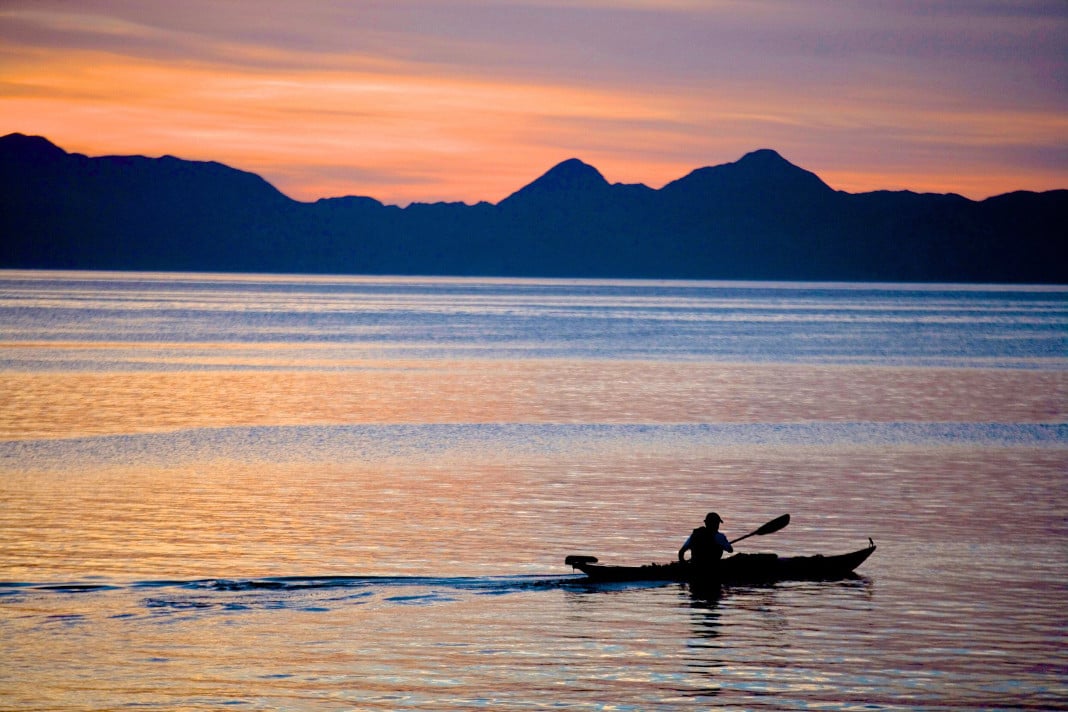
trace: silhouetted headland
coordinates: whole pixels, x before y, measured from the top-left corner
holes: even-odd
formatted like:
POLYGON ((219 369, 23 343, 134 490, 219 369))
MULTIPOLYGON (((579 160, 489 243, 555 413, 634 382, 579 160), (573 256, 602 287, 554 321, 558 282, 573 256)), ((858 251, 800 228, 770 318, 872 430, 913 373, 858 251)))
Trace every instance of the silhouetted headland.
POLYGON ((701 168, 656 190, 643 185, 610 184, 596 169, 576 159, 567 160, 497 204, 417 203, 401 209, 367 197, 330 198, 308 203, 291 200, 259 176, 217 163, 133 156, 90 157, 65 152, 44 138, 11 134, 0 139, 0 268, 25 268, 424 275, 942 282, 1068 283, 1068 190, 1010 193, 975 202, 958 195, 882 191, 854 194, 833 190, 818 177, 766 149, 749 153, 734 163, 701 168))

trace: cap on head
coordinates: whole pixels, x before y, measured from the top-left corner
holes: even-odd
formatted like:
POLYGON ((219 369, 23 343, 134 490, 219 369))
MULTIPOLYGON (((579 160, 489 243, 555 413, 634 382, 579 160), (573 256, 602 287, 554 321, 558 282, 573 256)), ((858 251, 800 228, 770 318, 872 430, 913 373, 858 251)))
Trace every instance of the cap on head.
POLYGON ((716 512, 710 512, 706 515, 704 520, 706 524, 716 523, 720 523, 724 521, 716 512))

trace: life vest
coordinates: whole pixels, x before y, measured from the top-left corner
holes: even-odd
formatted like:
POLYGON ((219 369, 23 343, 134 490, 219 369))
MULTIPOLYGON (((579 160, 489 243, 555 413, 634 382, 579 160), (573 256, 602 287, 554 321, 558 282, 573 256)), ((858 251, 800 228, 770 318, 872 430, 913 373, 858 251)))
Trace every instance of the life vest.
POLYGON ((714 563, 722 559, 723 549, 715 540, 716 533, 705 527, 700 527, 692 531, 690 539, 691 561, 697 565, 714 563))

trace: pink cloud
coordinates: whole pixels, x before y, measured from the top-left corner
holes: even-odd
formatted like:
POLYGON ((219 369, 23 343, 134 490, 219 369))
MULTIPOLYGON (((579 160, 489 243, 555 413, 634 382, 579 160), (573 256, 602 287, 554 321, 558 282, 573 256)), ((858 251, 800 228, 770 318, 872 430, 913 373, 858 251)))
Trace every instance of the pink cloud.
POLYGON ((635 0, 493 2, 441 0, 349 3, 299 3, 294 1, 146 3, 128 0, 41 1, 0 7, 0 131, 45 134, 65 147, 90 153, 172 154, 224 162, 260 173, 296 198, 362 193, 400 204, 415 200, 498 200, 563 158, 578 156, 599 166, 610 180, 660 185, 698 166, 729 161, 756 147, 773 147, 841 189, 864 190, 891 187, 960 192, 975 198, 1018 188, 1068 187, 1068 47, 1068 7, 1061 2, 915 3, 842 4, 828 0, 657 3, 635 0))

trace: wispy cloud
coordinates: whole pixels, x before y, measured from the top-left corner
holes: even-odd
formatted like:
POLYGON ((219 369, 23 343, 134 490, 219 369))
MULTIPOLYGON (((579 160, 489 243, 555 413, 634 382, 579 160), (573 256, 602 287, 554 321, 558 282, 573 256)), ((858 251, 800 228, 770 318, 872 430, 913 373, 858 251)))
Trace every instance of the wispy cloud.
POLYGON ((41 0, 0 4, 0 130, 42 133, 68 148, 93 153, 165 153, 220 160, 257 172, 297 198, 366 193, 391 202, 443 199, 498 200, 558 160, 575 155, 596 163, 611 180, 662 184, 697 166, 734 159, 752 148, 772 146, 842 189, 893 187, 961 192, 977 197, 1011 189, 1068 186, 1068 166, 1049 156, 1063 156, 1068 142, 1068 9, 1064 2, 899 2, 843 3, 832 0, 614 1, 410 0, 300 3, 293 0, 146 2, 142 0, 41 0))

